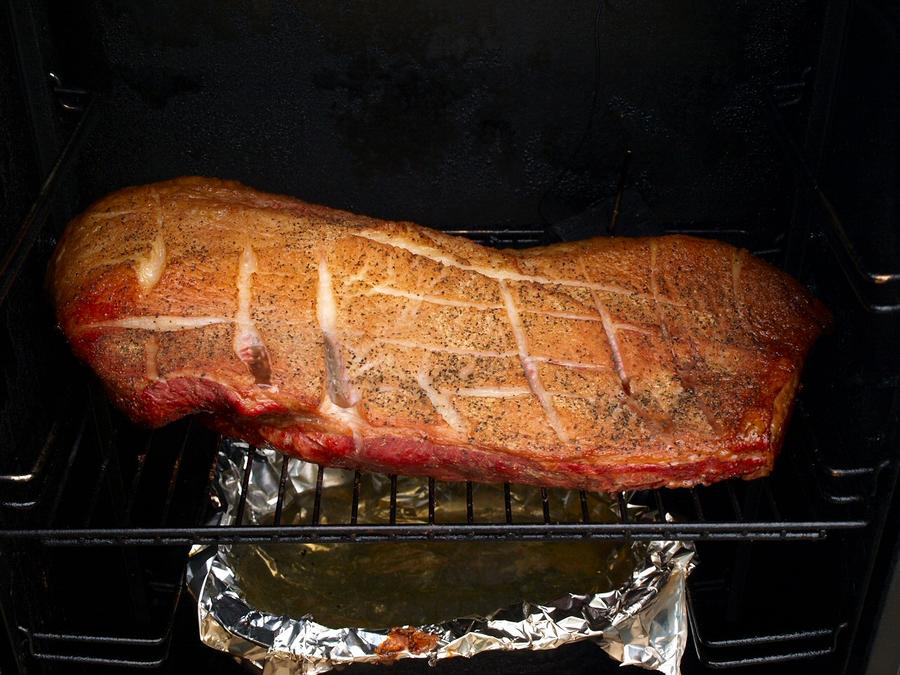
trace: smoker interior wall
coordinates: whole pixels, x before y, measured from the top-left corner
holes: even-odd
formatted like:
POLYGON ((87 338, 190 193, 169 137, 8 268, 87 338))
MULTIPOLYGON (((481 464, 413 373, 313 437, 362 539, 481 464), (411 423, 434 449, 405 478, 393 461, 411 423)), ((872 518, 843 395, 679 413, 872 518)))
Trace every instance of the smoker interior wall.
POLYGON ((385 3, 172 1, 64 3, 51 11, 70 69, 114 93, 105 114, 103 141, 90 152, 84 174, 87 194, 95 197, 117 186, 192 173, 236 178, 267 189, 383 217, 412 219, 435 226, 536 224, 563 218, 612 197, 625 148, 634 151, 625 222, 771 222, 791 187, 768 131, 763 100, 775 85, 799 79, 804 66, 814 61, 820 6, 807 0, 677 3, 655 0, 631 2, 405 2, 385 3))
POLYGON ((32 140, 29 136, 25 103, 21 94, 20 82, 12 41, 9 37, 8 17, 0 9, 0 251, 4 251, 26 211, 35 192, 37 178, 32 153, 32 140))
MULTIPOLYGON (((900 6, 890 0, 858 0, 852 4, 831 113, 831 129, 821 159, 820 182, 842 219, 864 268, 873 273, 900 273, 900 104, 900 6)), ((825 415, 820 417, 821 434, 847 455, 858 457, 870 454, 894 459, 900 456, 900 348, 900 313, 873 314, 843 310, 858 305, 834 292, 843 282, 840 271, 826 267, 815 270, 823 299, 839 310, 827 363, 837 366, 807 384, 821 392, 824 410, 840 410, 845 423, 839 425, 825 415)), ((861 609, 855 639, 846 661, 851 672, 865 664, 867 674, 896 672, 900 666, 900 644, 896 641, 900 588, 900 489, 895 470, 885 472, 879 503, 887 505, 883 530, 863 550, 863 555, 875 558, 868 595, 861 609)), ((851 562, 853 568, 861 569, 865 561, 851 562)), ((851 549, 851 559, 860 555, 851 549)))
POLYGON ((829 143, 822 157, 822 184, 841 215, 868 269, 882 273, 900 271, 900 208, 900 80, 900 6, 890 0, 862 0, 855 3, 849 20, 841 70, 838 78, 829 143))

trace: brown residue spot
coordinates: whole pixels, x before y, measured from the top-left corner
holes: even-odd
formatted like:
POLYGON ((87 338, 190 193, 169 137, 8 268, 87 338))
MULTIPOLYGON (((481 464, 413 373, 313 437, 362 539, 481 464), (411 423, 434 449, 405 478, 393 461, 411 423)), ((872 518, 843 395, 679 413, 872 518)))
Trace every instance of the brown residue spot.
POLYGON ((385 640, 376 648, 376 654, 384 656, 391 656, 406 652, 414 654, 421 654, 431 651, 437 646, 438 636, 409 627, 392 629, 385 640))

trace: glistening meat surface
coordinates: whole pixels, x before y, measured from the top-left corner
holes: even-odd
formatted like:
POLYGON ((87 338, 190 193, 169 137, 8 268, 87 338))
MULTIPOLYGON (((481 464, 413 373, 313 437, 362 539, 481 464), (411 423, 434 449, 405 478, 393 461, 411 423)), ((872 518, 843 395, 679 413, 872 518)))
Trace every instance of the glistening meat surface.
POLYGON ((759 476, 772 470, 807 351, 828 320, 828 313, 798 282, 743 251, 719 242, 686 237, 603 238, 518 251, 497 251, 409 223, 381 221, 252 190, 233 182, 186 178, 120 191, 97 203, 70 224, 54 256, 52 275, 58 319, 76 354, 95 370, 118 405, 137 421, 155 427, 196 412, 222 432, 327 465, 485 482, 505 481, 603 490, 706 483, 738 475, 759 476))

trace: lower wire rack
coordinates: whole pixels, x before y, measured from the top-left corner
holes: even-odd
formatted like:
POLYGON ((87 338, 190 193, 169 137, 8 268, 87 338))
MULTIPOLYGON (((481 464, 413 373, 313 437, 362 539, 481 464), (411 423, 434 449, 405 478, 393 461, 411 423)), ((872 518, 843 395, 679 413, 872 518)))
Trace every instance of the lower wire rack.
POLYGON ((157 668, 165 664, 169 656, 178 611, 183 596, 184 574, 159 591, 170 608, 165 614, 161 623, 148 632, 147 636, 130 636, 122 634, 100 634, 93 632, 65 632, 35 631, 25 626, 19 626, 19 631, 26 643, 30 655, 38 661, 67 664, 112 666, 127 668, 157 668))
POLYGON ((688 615, 691 639, 698 658, 703 665, 711 669, 727 669, 820 659, 836 652, 840 638, 847 627, 847 622, 840 622, 835 625, 795 630, 760 633, 751 632, 723 638, 711 638, 706 635, 707 624, 713 621, 712 617, 701 616, 693 600, 695 590, 688 593, 688 615))

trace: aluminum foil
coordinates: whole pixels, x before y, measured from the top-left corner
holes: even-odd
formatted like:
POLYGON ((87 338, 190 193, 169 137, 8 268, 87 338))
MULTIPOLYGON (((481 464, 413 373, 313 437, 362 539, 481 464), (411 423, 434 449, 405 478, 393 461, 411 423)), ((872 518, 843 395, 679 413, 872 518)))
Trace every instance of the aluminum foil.
MULTIPOLYGON (((687 636, 686 579, 695 562, 691 544, 677 541, 613 542, 583 540, 575 542, 413 542, 237 545, 194 548, 188 567, 189 586, 197 597, 201 641, 212 647, 235 655, 268 675, 323 673, 345 664, 419 658, 434 664, 437 660, 495 650, 549 649, 589 638, 619 662, 677 675, 687 636)), ((272 524, 277 498, 283 457, 273 449, 261 448, 253 465, 242 524, 272 524)), ((225 526, 235 523, 247 445, 225 440, 220 446, 211 496, 216 511, 212 522, 225 526)), ((283 524, 311 522, 317 467, 293 459, 290 463, 283 504, 283 524)), ((324 472, 320 523, 348 522, 354 473, 329 468, 324 472)), ((386 476, 364 475, 360 491, 359 522, 388 522, 391 483, 386 476)), ((397 522, 427 522, 428 489, 426 479, 403 478, 398 481, 397 522)), ((435 519, 439 522, 466 522, 465 486, 437 482, 435 519)), ((477 522, 498 521, 505 517, 502 486, 473 485, 477 522)), ((513 486, 512 495, 515 522, 542 522, 543 510, 539 489, 513 486)), ((581 504, 578 492, 551 490, 551 512, 558 520, 580 520, 581 504)), ((618 505, 598 495, 589 495, 591 520, 615 522, 618 505)), ((629 517, 634 520, 654 517, 645 506, 628 503, 629 517)))

